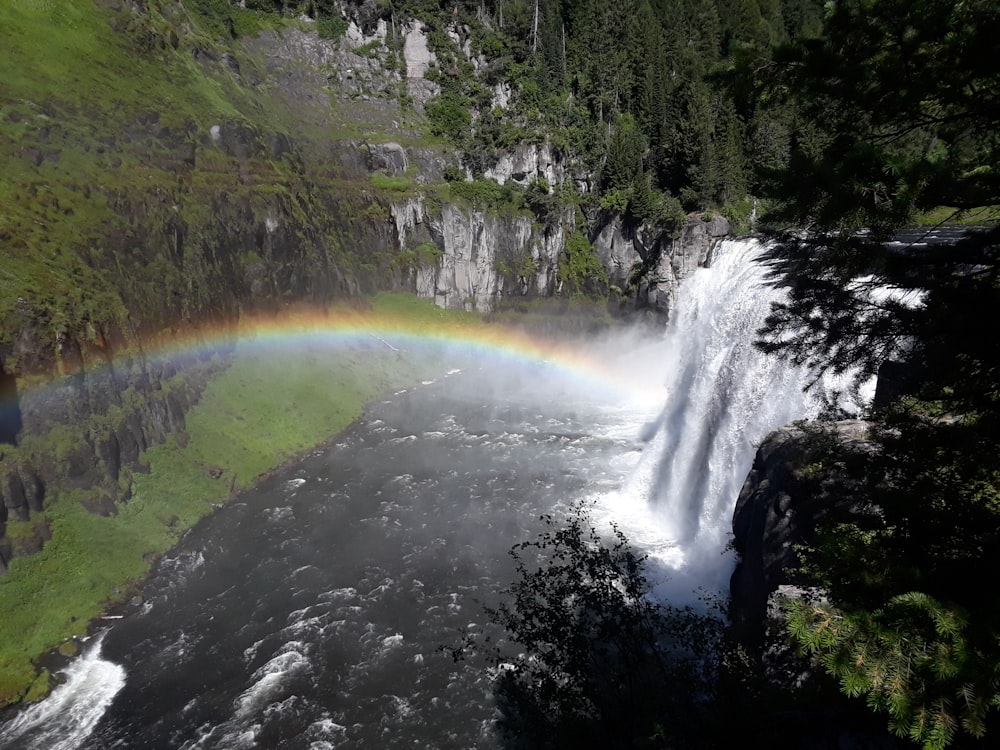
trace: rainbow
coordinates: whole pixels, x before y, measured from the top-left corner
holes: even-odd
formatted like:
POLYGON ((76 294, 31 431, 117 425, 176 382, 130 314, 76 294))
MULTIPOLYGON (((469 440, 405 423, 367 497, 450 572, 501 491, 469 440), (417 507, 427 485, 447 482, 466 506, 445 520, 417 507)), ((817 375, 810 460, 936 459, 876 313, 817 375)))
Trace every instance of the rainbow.
MULTIPOLYGON (((185 334, 167 333, 143 341, 142 350, 145 359, 169 358, 182 360, 208 356, 219 351, 286 354, 292 360, 301 350, 387 348, 392 351, 430 353, 442 356, 443 372, 450 360, 463 363, 463 368, 473 363, 482 369, 509 368, 530 368, 605 395, 611 401, 647 399, 662 394, 662 379, 645 380, 617 362, 616 357, 552 339, 534 336, 508 326, 487 323, 435 308, 415 316, 379 310, 367 311, 346 308, 308 309, 244 316, 236 325, 200 327, 185 334)), ((27 384, 32 389, 52 384, 52 380, 27 384)))

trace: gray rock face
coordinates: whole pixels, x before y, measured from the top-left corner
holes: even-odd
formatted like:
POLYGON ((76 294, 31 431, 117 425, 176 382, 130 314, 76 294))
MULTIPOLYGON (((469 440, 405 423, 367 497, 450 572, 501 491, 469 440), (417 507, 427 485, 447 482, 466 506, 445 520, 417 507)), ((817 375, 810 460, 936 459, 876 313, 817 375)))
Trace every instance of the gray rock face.
POLYGON ((844 464, 824 465, 814 460, 814 440, 835 441, 843 450, 843 458, 861 457, 873 448, 867 437, 868 423, 859 419, 808 426, 785 427, 771 434, 758 450, 754 463, 741 491, 733 517, 734 546, 740 558, 730 583, 730 617, 737 628, 751 638, 763 631, 769 596, 781 586, 800 584, 791 571, 798 561, 794 545, 810 541, 816 528, 831 511, 851 502, 850 478, 844 464))
POLYGON ((444 205, 439 215, 426 215, 423 199, 415 198, 391 205, 390 209, 400 248, 411 249, 430 242, 440 254, 436 259, 418 259, 412 278, 417 294, 444 308, 490 312, 502 297, 551 294, 557 287, 558 258, 565 241, 562 227, 550 228, 536 226, 528 216, 503 217, 453 205, 444 205), (515 269, 526 269, 519 275, 515 269))
MULTIPOLYGON (((430 224, 431 233, 439 239, 443 254, 438 264, 421 266, 417 271, 416 282, 418 295, 434 300, 439 307, 489 311, 494 307, 494 301, 504 293, 503 281, 497 266, 497 251, 500 232, 497 220, 480 212, 462 210, 452 205, 445 205, 441 217, 430 224)), ((514 233, 520 237, 523 252, 529 238, 514 228, 514 233)))
POLYGON ((688 222, 684 227, 679 237, 672 242, 668 253, 670 268, 669 272, 678 284, 690 276, 699 268, 710 262, 713 240, 721 237, 725 234, 712 234, 710 223, 695 219, 688 222))
POLYGON ((375 23, 373 28, 370 29, 371 33, 367 33, 355 19, 349 20, 347 29, 345 33, 345 38, 352 47, 360 47, 373 42, 384 44, 388 34, 388 26, 385 19, 379 18, 375 23))
POLYGON ((512 95, 512 88, 509 82, 499 82, 493 86, 492 104, 493 108, 508 109, 512 95))
POLYGON ((637 307, 651 309, 663 315, 667 315, 674 305, 679 285, 696 270, 710 262, 712 245, 721 235, 716 236, 711 233, 710 224, 697 219, 688 222, 677 238, 666 237, 643 225, 631 230, 627 229, 621 217, 613 216, 601 226, 590 241, 608 274, 610 283, 622 289, 634 286, 634 302, 637 307))
POLYGON ((373 144, 369 145, 370 164, 368 168, 372 171, 380 171, 395 176, 404 175, 409 166, 409 160, 405 149, 398 143, 388 142, 390 143, 373 144))
POLYGON ((426 35, 423 30, 422 24, 417 20, 413 20, 405 33, 404 40, 403 53, 406 65, 408 79, 423 79, 434 57, 429 48, 426 35))
POLYGON ((317 34, 290 27, 281 31, 267 30, 246 42, 250 51, 259 55, 265 61, 268 76, 281 85, 275 87, 281 94, 284 101, 296 111, 307 106, 312 117, 329 109, 328 99, 324 102, 321 95, 328 83, 324 70, 336 71, 337 75, 350 66, 342 60, 339 46, 331 41, 320 38, 317 34))
POLYGON ((621 288, 625 287, 633 273, 641 268, 649 254, 648 249, 636 235, 626 236, 622 218, 615 216, 601 227, 591 241, 595 251, 607 273, 610 283, 621 288))
POLYGON ((414 19, 405 33, 403 49, 406 71, 407 93, 420 108, 431 98, 440 92, 440 88, 437 84, 427 80, 425 76, 428 68, 436 60, 427 43, 427 37, 420 22, 414 19))
POLYGON ((331 107, 331 97, 348 107, 357 117, 377 124, 382 133, 402 131, 398 96, 402 76, 398 71, 387 69, 382 60, 390 53, 384 44, 384 23, 367 36, 353 22, 346 37, 336 40, 324 39, 310 29, 300 29, 293 26, 277 30, 266 30, 243 41, 250 53, 263 61, 266 84, 270 94, 276 98, 284 108, 305 120, 335 127, 342 122, 341 109, 337 106, 331 107), (374 53, 366 45, 375 45, 374 53))
POLYGON ((551 188, 560 184, 567 178, 567 166, 564 159, 550 143, 546 142, 541 144, 521 144, 511 152, 502 154, 495 165, 485 171, 484 176, 488 179, 492 179, 502 185, 509 181, 522 186, 528 186, 533 179, 544 179, 551 188))
MULTIPOLYGON (((413 270, 412 282, 418 295, 446 308, 491 312, 502 298, 536 295, 544 296, 559 292, 558 265, 566 240, 564 227, 573 225, 571 212, 554 226, 541 226, 529 216, 501 216, 453 205, 442 206, 439 214, 428 215, 422 197, 391 204, 390 209, 399 248, 404 251, 431 242, 440 254, 436 260, 422 259, 413 270)), ((634 306, 667 314, 673 305, 679 284, 699 267, 709 262, 714 239, 709 235, 707 223, 698 220, 689 224, 677 239, 671 239, 644 226, 628 231, 620 217, 610 217, 592 239, 592 244, 613 286, 632 290, 634 306)))

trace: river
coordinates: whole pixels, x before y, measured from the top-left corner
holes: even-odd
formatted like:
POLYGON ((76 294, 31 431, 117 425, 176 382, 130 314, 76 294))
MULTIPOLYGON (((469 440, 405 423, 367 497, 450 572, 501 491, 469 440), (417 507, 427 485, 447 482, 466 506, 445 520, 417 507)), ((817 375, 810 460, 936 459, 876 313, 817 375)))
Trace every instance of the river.
POLYGON ((724 552, 733 504, 760 440, 771 430, 818 408, 801 390, 806 376, 754 351, 750 341, 775 292, 762 286, 763 270, 751 260, 759 249, 753 242, 725 242, 711 265, 686 282, 668 332, 614 357, 657 387, 634 391, 586 386, 541 363, 496 368, 472 361, 457 362, 446 376, 381 401, 331 445, 267 480, 194 528, 160 564, 144 589, 142 610, 114 623, 67 669, 66 683, 40 704, 25 711, 0 732, 0 747, 21 750, 109 750, 113 748, 472 748, 499 748, 489 674, 476 659, 456 663, 442 650, 482 624, 484 604, 495 603, 514 575, 508 549, 540 531, 539 517, 585 501, 600 524, 617 523, 637 548, 648 553, 656 595, 680 603, 692 602, 699 587, 724 594, 734 559, 724 552))

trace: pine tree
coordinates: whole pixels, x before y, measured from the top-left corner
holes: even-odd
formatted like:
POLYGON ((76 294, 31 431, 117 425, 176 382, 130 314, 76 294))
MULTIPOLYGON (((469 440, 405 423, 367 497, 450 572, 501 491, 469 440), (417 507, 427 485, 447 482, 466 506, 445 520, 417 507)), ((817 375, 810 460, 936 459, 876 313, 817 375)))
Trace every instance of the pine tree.
POLYGON ((744 199, 747 193, 747 181, 746 160, 744 154, 745 135, 743 126, 731 101, 723 98, 719 103, 716 129, 714 154, 717 161, 712 173, 717 181, 712 194, 718 204, 723 205, 744 199))
POLYGON ((832 514, 805 555, 808 571, 827 594, 828 604, 794 604, 789 621, 791 636, 820 659, 848 695, 864 696, 871 708, 888 713, 892 729, 930 749, 944 748, 961 736, 982 736, 1000 707, 1000 608, 979 577, 1000 561, 1000 352, 978 325, 1000 307, 1000 231, 996 227, 1000 197, 1000 62, 987 51, 1000 18, 1000 6, 986 0, 845 0, 831 7, 822 36, 779 49, 762 90, 772 101, 787 94, 793 118, 788 163, 764 183, 779 200, 769 220, 790 224, 795 231, 776 234, 771 256, 776 281, 789 289, 788 301, 775 307, 761 332, 760 347, 812 367, 816 373, 854 371, 861 377, 875 374, 886 361, 899 360, 909 374, 908 395, 879 413, 873 451, 859 478, 852 509, 832 514), (898 231, 925 210, 953 205, 953 214, 977 215, 988 225, 932 245, 893 243, 898 231))

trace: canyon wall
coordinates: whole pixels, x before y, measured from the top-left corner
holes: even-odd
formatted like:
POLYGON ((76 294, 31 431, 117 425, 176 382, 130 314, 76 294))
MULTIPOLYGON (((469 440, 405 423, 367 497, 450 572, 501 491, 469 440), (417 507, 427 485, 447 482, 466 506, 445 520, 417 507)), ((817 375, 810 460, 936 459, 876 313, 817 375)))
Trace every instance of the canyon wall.
MULTIPOLYGON (((402 65, 393 64, 386 43, 389 28, 352 20, 344 37, 325 40, 307 20, 217 46, 199 32, 181 3, 152 4, 113 3, 112 27, 148 56, 157 57, 187 87, 142 93, 132 109, 102 111, 102 92, 94 91, 88 111, 57 100, 21 101, 0 115, 0 136, 8 140, 9 172, 22 196, 0 231, 7 257, 0 313, 0 573, 11 557, 37 551, 50 533, 41 513, 53 488, 97 488, 90 510, 108 514, 131 495, 130 475, 144 470, 142 451, 172 434, 183 440, 184 418, 213 372, 227 365, 225 350, 195 360, 154 355, 181 341, 187 351, 199 341, 217 340, 249 315, 346 300, 361 305, 366 295, 385 290, 408 290, 448 308, 493 312, 515 302, 564 294, 560 262, 569 233, 584 231, 616 292, 613 312, 668 314, 678 283, 710 258, 712 241, 728 231, 723 220, 693 218, 678 238, 607 215, 585 218, 571 202, 539 215, 522 201, 513 209, 481 204, 448 185, 444 173, 462 168, 454 151, 422 136, 422 106, 439 89, 426 75, 434 60, 418 21, 406 25, 402 65), (229 97, 221 105, 202 89, 229 97)), ((596 176, 582 173, 565 153, 545 142, 523 144, 500 154, 475 184, 554 192, 564 184, 586 194, 596 176)), ((504 106, 504 89, 499 85, 496 105, 504 106)))

